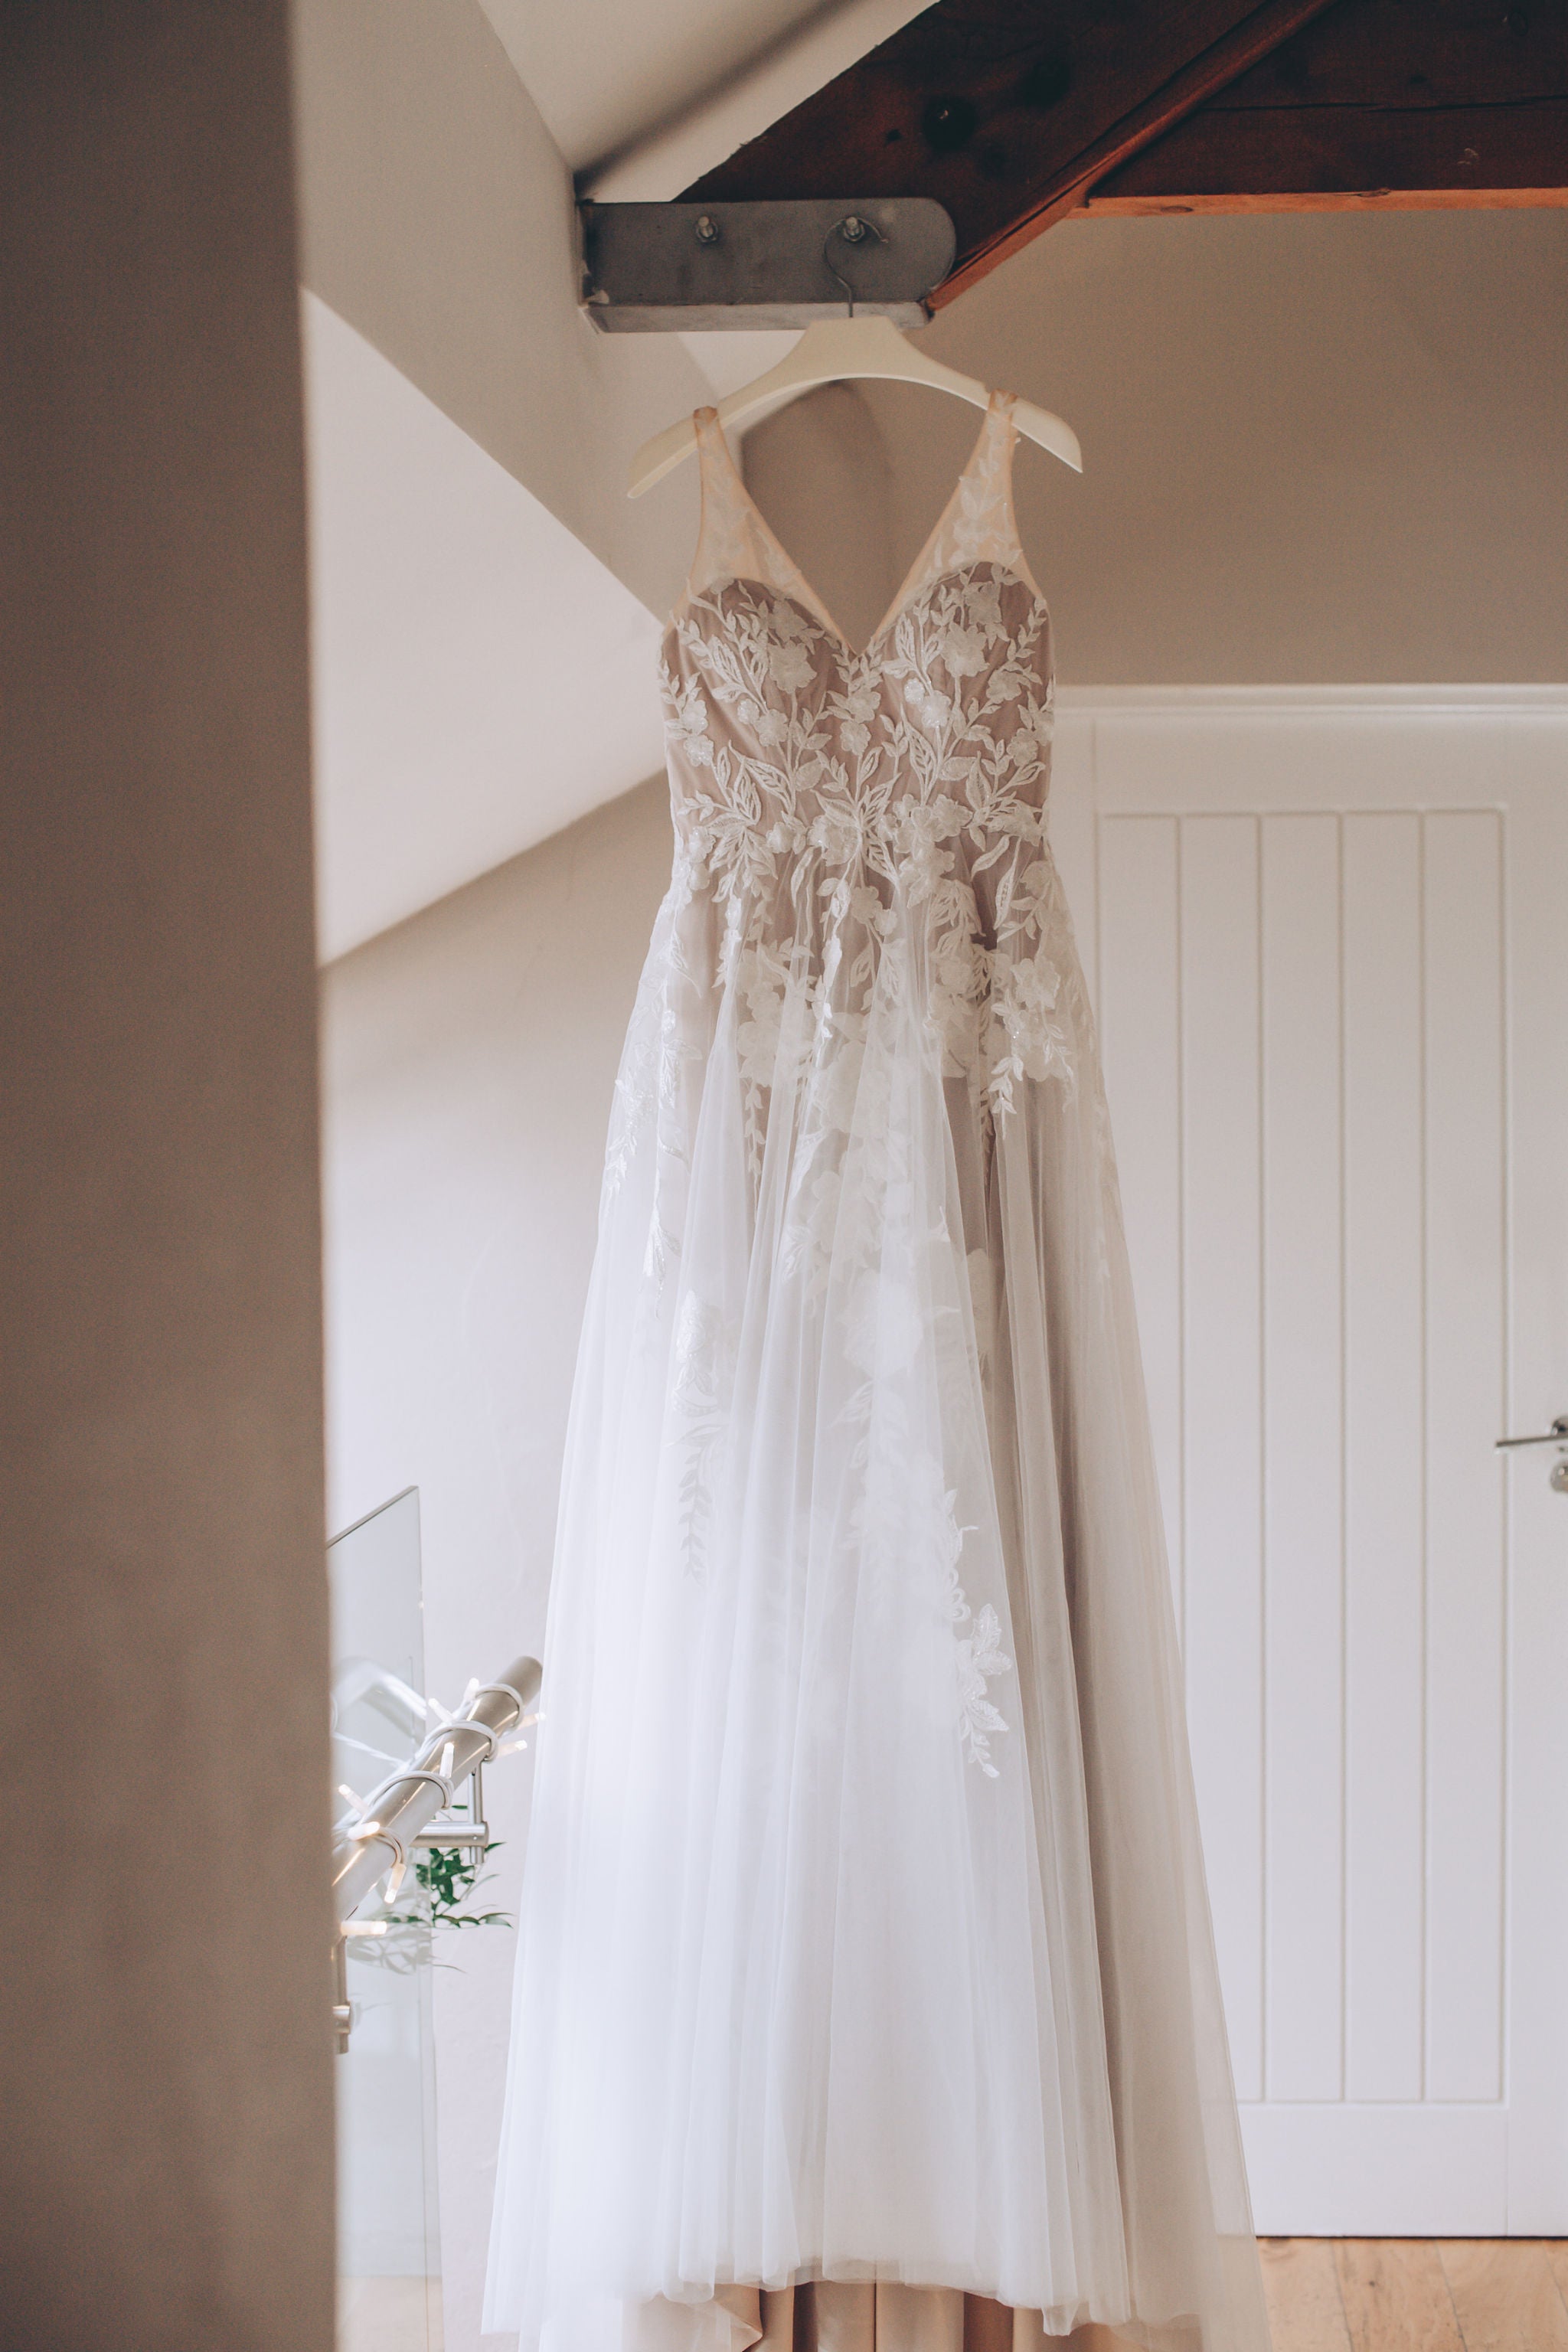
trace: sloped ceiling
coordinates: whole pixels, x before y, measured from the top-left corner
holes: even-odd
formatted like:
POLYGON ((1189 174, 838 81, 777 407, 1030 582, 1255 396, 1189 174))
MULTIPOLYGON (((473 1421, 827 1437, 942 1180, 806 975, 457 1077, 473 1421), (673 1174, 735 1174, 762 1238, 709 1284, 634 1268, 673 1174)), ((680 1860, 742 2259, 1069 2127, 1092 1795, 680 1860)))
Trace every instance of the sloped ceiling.
POLYGON ((679 116, 816 17, 836 13, 821 0, 575 0, 567 7, 543 0, 481 0, 486 13, 570 166, 579 173, 641 142, 652 131, 679 116))
POLYGON ((620 201, 668 199, 818 89, 920 13, 929 0, 574 0, 569 8, 546 0, 479 0, 584 194, 620 201))
MULTIPOLYGON (((306 261, 317 265, 304 303, 311 525, 320 954, 336 958, 637 783, 663 762, 654 676, 661 623, 626 583, 632 577, 661 612, 667 603, 602 528, 592 553, 558 482, 551 509, 547 465, 528 436, 544 394, 526 333, 568 341, 574 330, 564 163, 580 172, 610 156, 617 194, 666 197, 915 14, 921 0, 469 0, 437 31, 420 13, 371 0, 317 0, 304 21, 306 261), (458 122, 478 162, 455 193, 441 181, 439 142, 458 122), (461 336, 468 375, 450 351, 452 287, 494 333, 461 336), (496 37, 532 104, 510 105, 496 37), (535 214, 550 250, 531 256, 515 243, 535 214)), ((697 371, 649 368, 659 353, 616 343, 595 355, 599 405, 572 422, 567 456, 617 501, 626 448, 669 419, 668 377, 683 373, 686 400, 730 389, 767 367, 791 338, 745 333, 681 337, 697 371)), ((649 503, 647 523, 689 545, 690 483, 649 503)))
POLYGON ((304 299, 310 506, 319 951, 330 961, 531 845, 650 774, 663 759, 655 677, 659 625, 637 597, 526 489, 373 347, 314 296, 304 299))

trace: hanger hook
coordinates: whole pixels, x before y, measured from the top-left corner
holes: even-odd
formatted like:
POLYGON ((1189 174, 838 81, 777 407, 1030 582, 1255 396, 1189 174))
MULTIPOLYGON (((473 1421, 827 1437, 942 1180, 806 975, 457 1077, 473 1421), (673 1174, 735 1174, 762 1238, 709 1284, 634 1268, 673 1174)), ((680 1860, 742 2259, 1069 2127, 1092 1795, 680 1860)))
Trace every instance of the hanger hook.
POLYGON ((823 260, 828 273, 844 290, 847 299, 848 318, 853 319, 855 312, 855 289, 836 268, 829 257, 829 249, 836 236, 842 236, 847 244, 859 245, 868 234, 885 246, 889 240, 873 222, 862 215, 851 214, 831 226, 824 242, 823 260))

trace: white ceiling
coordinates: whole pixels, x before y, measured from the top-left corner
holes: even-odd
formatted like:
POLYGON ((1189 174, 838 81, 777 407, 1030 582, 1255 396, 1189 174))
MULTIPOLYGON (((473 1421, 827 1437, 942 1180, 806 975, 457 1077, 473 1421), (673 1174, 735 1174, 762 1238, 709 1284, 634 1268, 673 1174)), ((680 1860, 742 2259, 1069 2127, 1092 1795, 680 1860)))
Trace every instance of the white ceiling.
POLYGON ((481 0, 481 4, 569 165, 580 172, 635 144, 720 88, 764 52, 813 17, 836 13, 829 0, 481 0))
POLYGON ((549 510, 325 304, 307 293, 304 314, 311 548, 312 652, 320 955, 327 961, 526 848, 657 771, 664 757, 655 677, 660 627, 641 603, 549 510))
POLYGON ((668 200, 885 39, 929 4, 929 0, 479 0, 509 56, 583 190, 605 200, 668 200))

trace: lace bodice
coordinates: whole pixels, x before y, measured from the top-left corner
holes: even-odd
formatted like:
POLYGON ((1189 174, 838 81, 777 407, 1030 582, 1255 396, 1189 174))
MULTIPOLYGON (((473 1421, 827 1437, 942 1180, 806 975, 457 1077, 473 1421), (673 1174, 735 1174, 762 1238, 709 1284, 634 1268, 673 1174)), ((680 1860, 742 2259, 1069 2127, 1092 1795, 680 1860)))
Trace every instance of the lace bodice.
POLYGON ((965 1075, 989 1114, 1007 1112, 1018 1080, 1066 1068, 1056 1010, 1062 973, 1043 942, 1058 887, 1045 841, 1053 704, 1049 616, 1020 550, 1011 495, 1012 396, 996 394, 947 506, 885 618, 863 650, 854 650, 744 490, 711 408, 696 417, 702 479, 702 522, 693 570, 665 640, 662 670, 674 816, 684 885, 723 909, 726 963, 749 958, 741 985, 778 991, 803 951, 817 979, 850 974, 847 1014, 868 994, 888 956, 921 936, 928 1008, 943 1038, 945 1075, 965 1075))

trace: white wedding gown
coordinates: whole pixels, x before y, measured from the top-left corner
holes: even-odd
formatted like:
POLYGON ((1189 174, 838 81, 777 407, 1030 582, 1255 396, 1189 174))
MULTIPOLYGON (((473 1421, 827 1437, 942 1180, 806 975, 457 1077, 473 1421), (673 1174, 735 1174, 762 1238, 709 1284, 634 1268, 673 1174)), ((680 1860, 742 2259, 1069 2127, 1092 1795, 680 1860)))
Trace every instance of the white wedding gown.
POLYGON ((996 396, 945 513, 876 637, 854 653, 748 499, 710 410, 699 416, 704 514, 697 561, 664 647, 676 855, 618 1076, 561 1507, 485 2323, 552 2352, 741 2352, 762 2337, 783 2352, 1021 2352, 1094 2321, 1152 2352, 1258 2352, 1268 2341, 1194 1811, 1176 1644, 1110 1134, 1089 1008, 1045 826, 1053 709, 1048 614, 1020 552, 1012 507, 1010 402, 996 396))

